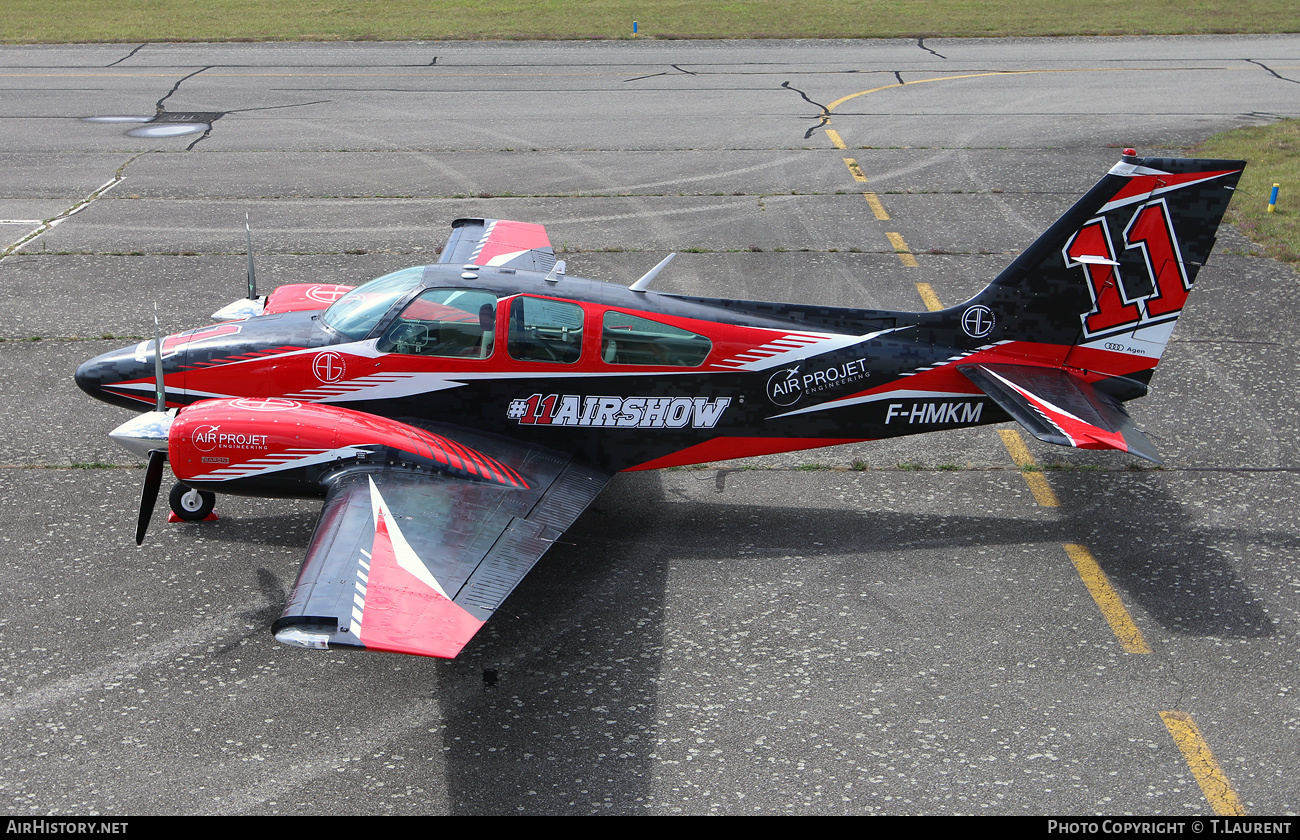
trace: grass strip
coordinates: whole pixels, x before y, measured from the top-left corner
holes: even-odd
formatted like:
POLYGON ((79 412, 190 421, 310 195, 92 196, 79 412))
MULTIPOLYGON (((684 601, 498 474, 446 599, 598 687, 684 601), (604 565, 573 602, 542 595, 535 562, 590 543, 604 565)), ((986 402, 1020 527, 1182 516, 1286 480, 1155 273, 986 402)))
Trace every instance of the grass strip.
POLYGON ((1300 120, 1287 120, 1270 125, 1237 129, 1216 136, 1195 148, 1194 153, 1199 157, 1247 160, 1248 164, 1228 212, 1228 221, 1236 225, 1247 238, 1259 245, 1268 257, 1289 263, 1300 271, 1300 120), (1279 184, 1279 199, 1273 213, 1267 211, 1273 183, 1279 184))
POLYGON ((477 0, 200 0, 7 0, 0 20, 0 43, 309 41, 403 40, 630 39, 637 20, 640 38, 879 38, 1260 33, 1300 31, 1300 4, 1287 0, 1099 0, 1084 4, 1063 4, 1056 0, 842 0, 802 4, 779 0, 499 0, 488 7, 477 0))

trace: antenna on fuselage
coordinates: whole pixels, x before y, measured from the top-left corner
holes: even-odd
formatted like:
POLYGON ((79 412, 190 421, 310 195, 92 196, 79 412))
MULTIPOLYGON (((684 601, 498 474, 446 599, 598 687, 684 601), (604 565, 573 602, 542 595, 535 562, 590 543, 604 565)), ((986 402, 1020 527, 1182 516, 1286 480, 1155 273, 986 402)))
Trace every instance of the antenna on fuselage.
POLYGON ((251 236, 251 225, 249 219, 249 214, 246 210, 247 260, 247 272, 248 300, 257 300, 255 273, 251 236))
POLYGON ((644 293, 647 289, 650 283, 660 272, 678 254, 671 253, 629 287, 631 291, 644 293))

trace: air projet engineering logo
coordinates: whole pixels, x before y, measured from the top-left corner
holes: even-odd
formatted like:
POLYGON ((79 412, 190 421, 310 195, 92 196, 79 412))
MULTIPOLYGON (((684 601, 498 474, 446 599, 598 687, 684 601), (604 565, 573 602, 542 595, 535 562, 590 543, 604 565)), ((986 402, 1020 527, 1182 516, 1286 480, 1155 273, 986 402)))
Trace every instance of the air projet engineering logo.
POLYGON ((711 400, 706 397, 630 397, 559 395, 534 394, 528 398, 510 401, 506 416, 522 425, 538 425, 604 427, 675 428, 714 428, 731 402, 731 397, 718 397, 711 400))
POLYGON ((803 364, 782 368, 770 375, 766 388, 767 397, 777 406, 789 406, 795 404, 806 394, 811 394, 863 380, 871 376, 864 357, 829 368, 805 372, 803 364))
POLYGON ((220 425, 203 425, 195 428, 191 437, 193 447, 202 452, 211 452, 219 445, 225 449, 255 449, 266 448, 268 435, 244 434, 233 434, 220 431, 220 425))

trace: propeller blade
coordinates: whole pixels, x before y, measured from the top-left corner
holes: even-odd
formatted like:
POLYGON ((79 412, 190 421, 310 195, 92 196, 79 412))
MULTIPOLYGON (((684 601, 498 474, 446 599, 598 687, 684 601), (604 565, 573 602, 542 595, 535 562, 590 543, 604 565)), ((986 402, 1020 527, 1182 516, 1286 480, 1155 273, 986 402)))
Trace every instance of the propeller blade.
POLYGON ((166 412, 165 386, 163 376, 163 365, 162 361, 163 349, 156 303, 155 301, 154 308, 155 342, 155 384, 156 400, 155 411, 166 412))
POLYGON ((154 507, 158 497, 163 474, 163 465, 166 460, 166 452, 159 450, 150 450, 144 485, 142 491, 135 539, 137 546, 141 544, 150 521, 154 507))
POLYGON ((252 252, 251 227, 247 211, 246 214, 247 254, 247 274, 248 296, 248 300, 256 300, 257 298, 253 256, 252 252))

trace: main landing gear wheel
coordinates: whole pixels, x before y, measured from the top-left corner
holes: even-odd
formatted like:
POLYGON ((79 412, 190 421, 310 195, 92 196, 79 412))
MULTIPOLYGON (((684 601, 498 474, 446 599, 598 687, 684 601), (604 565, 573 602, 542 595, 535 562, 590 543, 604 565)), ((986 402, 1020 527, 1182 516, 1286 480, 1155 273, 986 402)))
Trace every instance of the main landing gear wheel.
POLYGON ((169 501, 172 512, 180 519, 186 521, 201 521, 207 518, 213 511, 216 499, 215 493, 196 490, 177 482, 169 493, 169 501))

